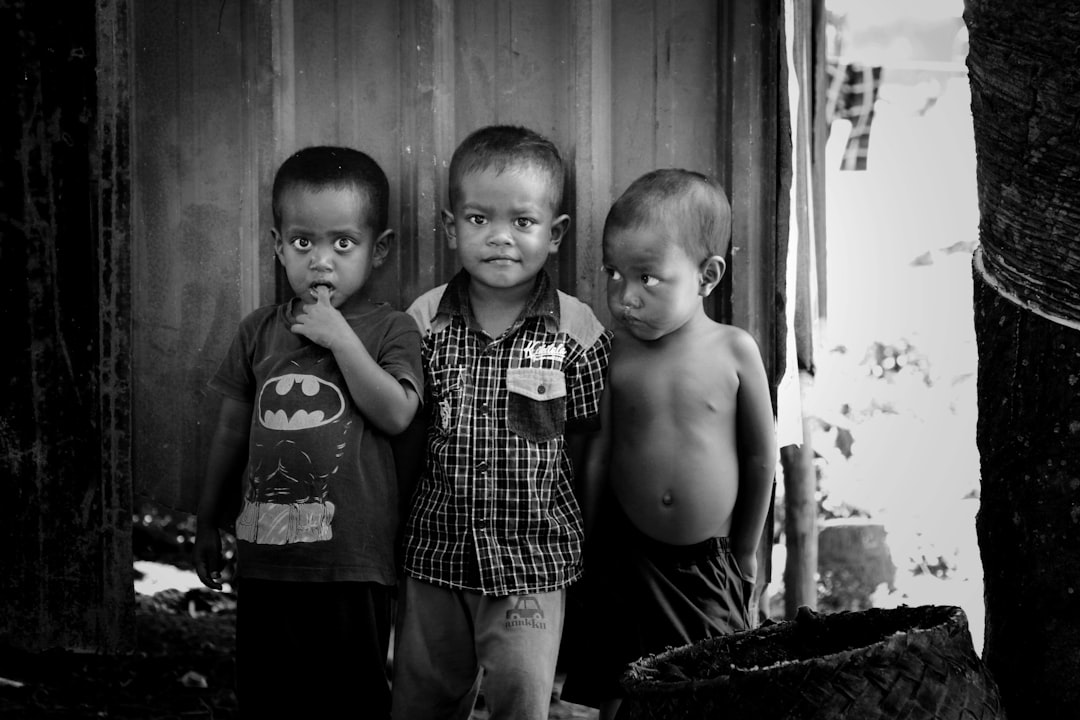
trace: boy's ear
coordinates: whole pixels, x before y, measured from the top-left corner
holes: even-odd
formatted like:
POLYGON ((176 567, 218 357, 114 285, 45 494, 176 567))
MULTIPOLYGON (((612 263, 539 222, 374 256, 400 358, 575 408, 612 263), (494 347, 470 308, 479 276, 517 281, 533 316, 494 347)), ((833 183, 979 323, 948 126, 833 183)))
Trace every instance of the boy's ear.
POLYGON ((553 254, 557 252, 568 230, 570 223, 570 219, 569 215, 564 214, 552 220, 551 233, 549 248, 549 254, 553 254))
POLYGON ((388 228, 381 233, 374 241, 372 256, 372 266, 376 268, 380 266, 389 254, 391 244, 395 236, 395 230, 388 228))
POLYGON ((275 228, 271 228, 271 235, 274 241, 274 253, 280 263, 285 264, 282 257, 283 241, 280 232, 275 228))
POLYGON ((716 254, 705 259, 700 266, 699 295, 706 298, 716 288, 723 276, 726 270, 726 263, 724 259, 716 254))
POLYGON ((454 216, 449 210, 443 209, 441 215, 443 226, 448 242, 449 249, 457 249, 456 227, 454 223, 454 216))

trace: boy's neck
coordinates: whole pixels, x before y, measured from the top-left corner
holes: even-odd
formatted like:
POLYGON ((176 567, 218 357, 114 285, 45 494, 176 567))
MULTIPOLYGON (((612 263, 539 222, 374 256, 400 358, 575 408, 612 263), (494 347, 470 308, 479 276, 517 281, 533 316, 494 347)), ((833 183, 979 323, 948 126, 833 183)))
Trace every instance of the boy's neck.
POLYGON ((470 281, 468 289, 471 310, 474 318, 483 330, 493 339, 497 338, 512 326, 526 305, 533 290, 533 285, 505 289, 483 286, 470 281))

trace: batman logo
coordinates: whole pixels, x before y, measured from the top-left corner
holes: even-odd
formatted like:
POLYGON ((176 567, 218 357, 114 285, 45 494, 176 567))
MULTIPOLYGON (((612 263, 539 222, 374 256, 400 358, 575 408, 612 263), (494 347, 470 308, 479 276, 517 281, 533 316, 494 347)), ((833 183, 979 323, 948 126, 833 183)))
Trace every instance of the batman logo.
POLYGON ((345 399, 340 389, 335 385, 312 375, 304 374, 288 374, 266 380, 259 395, 258 417, 261 424, 270 430, 293 431, 314 428, 334 422, 346 411, 345 399))

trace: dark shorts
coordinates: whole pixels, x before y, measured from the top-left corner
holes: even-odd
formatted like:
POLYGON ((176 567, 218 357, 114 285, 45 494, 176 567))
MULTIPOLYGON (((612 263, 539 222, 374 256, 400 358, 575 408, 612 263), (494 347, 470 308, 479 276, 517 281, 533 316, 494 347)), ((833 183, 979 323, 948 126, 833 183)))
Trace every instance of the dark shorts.
POLYGON ((568 642, 567 678, 562 697, 568 701, 597 706, 603 700, 622 696, 619 679, 630 663, 641 657, 708 638, 751 628, 748 606, 754 585, 743 577, 730 550, 728 537, 716 537, 690 546, 673 546, 653 540, 634 529, 620 510, 612 511, 600 529, 602 539, 586 558, 586 578, 579 590, 579 604, 570 608, 581 613, 582 622, 568 623, 579 636, 568 642))
POLYGON ((369 582, 294 582, 242 579, 238 585, 236 671, 239 706, 242 718, 296 717, 333 717, 347 707, 353 718, 390 718, 390 686, 386 669, 392 620, 392 588, 369 582))

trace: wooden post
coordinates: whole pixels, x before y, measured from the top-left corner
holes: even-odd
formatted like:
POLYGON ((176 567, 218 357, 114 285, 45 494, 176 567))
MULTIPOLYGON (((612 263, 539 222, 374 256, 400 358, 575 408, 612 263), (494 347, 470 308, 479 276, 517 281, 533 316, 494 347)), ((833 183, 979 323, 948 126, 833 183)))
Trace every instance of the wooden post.
POLYGON ((130 649, 134 643, 131 532, 130 358, 129 13, 128 0, 107 0, 73 5, 58 13, 52 5, 16 0, 0 9, 0 41, 18 70, 5 73, 4 98, 17 107, 0 126, 0 146, 7 148, 0 204, 2 256, 5 391, 0 396, 0 472, 6 489, 1 511, 0 641, 34 651, 53 647, 109 652, 130 649))
POLYGON ((817 528, 816 481, 812 447, 805 418, 803 424, 804 442, 800 445, 790 445, 781 449, 781 462, 784 479, 784 487, 786 558, 783 576, 784 582, 784 605, 785 617, 794 618, 797 610, 801 605, 817 609, 817 528))

